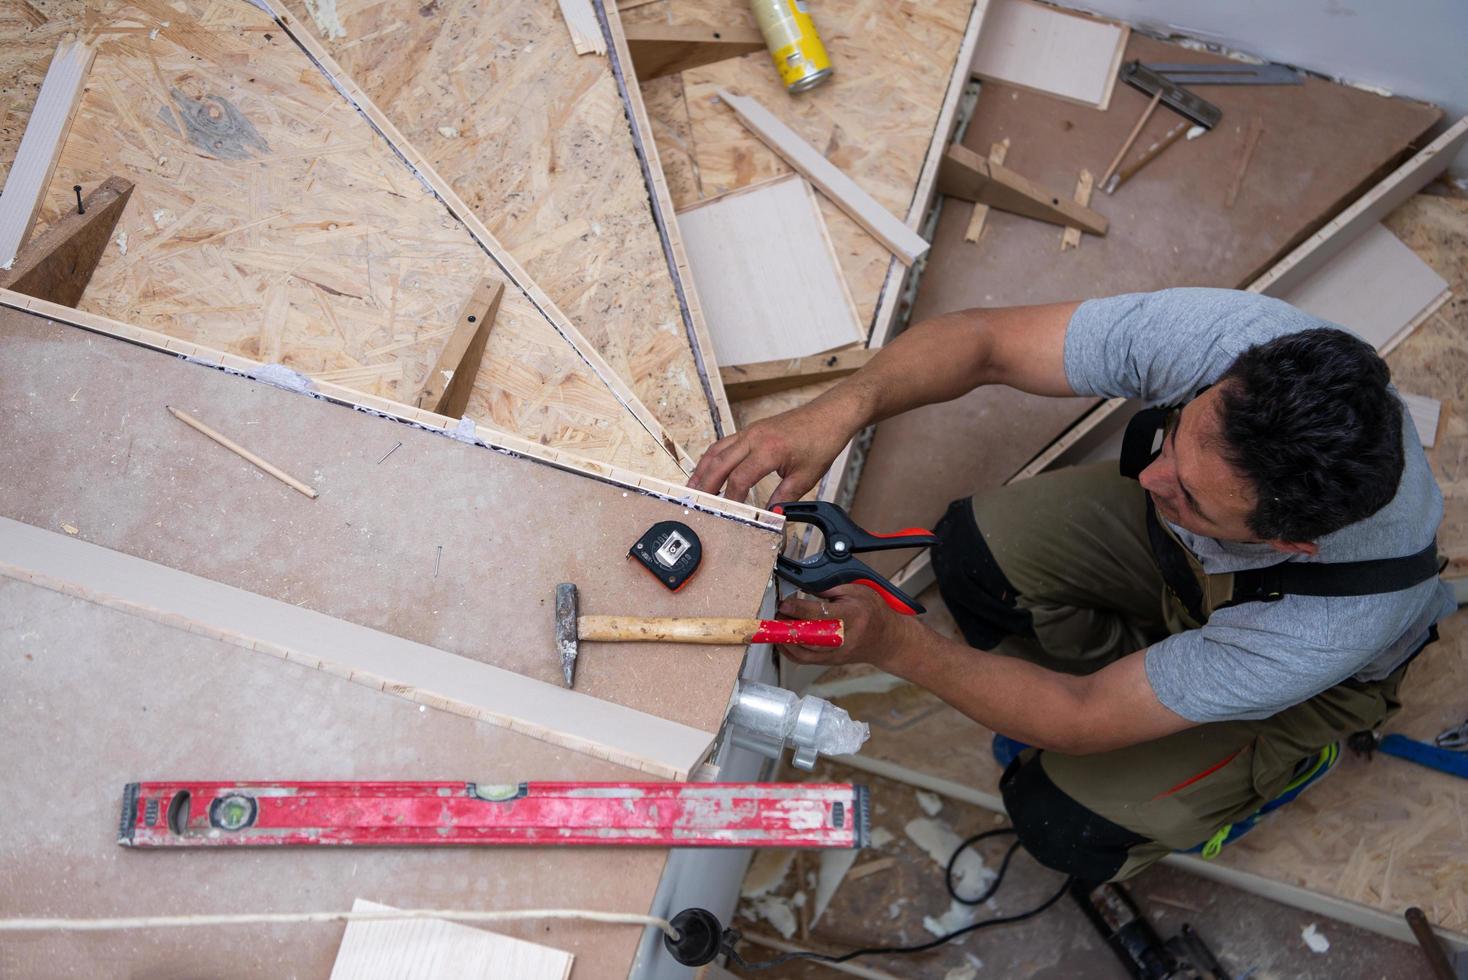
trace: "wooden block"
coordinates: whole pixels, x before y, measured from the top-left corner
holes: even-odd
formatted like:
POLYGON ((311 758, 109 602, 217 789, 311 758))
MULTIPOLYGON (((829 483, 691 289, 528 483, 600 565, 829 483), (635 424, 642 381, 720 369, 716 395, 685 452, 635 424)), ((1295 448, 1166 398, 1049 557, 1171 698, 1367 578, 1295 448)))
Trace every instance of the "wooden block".
POLYGON ((606 43, 592 0, 557 0, 577 55, 594 54, 605 55, 607 51, 606 43))
POLYGON ((623 28, 636 76, 642 82, 767 48, 761 31, 754 28, 730 25, 715 27, 693 25, 629 24, 623 28))
POLYGON ((821 381, 838 379, 854 373, 867 363, 879 352, 875 349, 855 348, 806 357, 747 364, 721 368, 720 373, 727 395, 733 400, 748 399, 821 381))
POLYGON ((1001 82, 1103 110, 1107 108, 1129 34, 1129 27, 1062 10, 1030 0, 992 0, 972 65, 973 74, 982 79, 1001 82))
POLYGON ((351 680, 457 714, 499 725, 556 745, 600 757, 624 758, 659 777, 682 780, 702 759, 715 736, 710 733, 549 684, 503 669, 83 541, 0 517, 0 574, 148 619, 199 632, 256 651, 274 650, 277 656, 341 674, 351 680))
MULTIPOLYGON (((510 977, 519 980, 567 980, 572 969, 573 955, 558 949, 441 919, 403 919, 376 921, 349 920, 330 976, 331 980, 491 980, 510 977)), ((353 911, 390 911, 394 908, 358 898, 353 902, 353 911)))
MULTIPOLYGON (((973 243, 979 242, 985 225, 990 206, 975 202, 968 226, 964 234, 964 240, 973 243)), ((1003 165, 1011 141, 1006 137, 1003 141, 991 144, 989 155, 989 161, 991 165, 1003 165)))
MULTIPOLYGON (((1089 170, 1082 169, 1078 178, 1074 199, 1076 203, 1082 206, 1088 206, 1090 201, 1093 189, 1093 177, 1089 170)), ((1067 226, 1061 235, 1061 251, 1073 248, 1078 248, 1081 242, 1082 231, 1079 227, 1067 226)))
POLYGON ((736 95, 721 87, 718 91, 720 99, 732 109, 744 125, 893 253, 906 266, 928 251, 928 242, 884 208, 850 178, 755 99, 736 95))
POLYGON ((465 414, 484 351, 504 290, 503 281, 487 278, 479 284, 460 310, 454 331, 424 381, 416 403, 419 407, 456 420, 465 414))
POLYGON ((0 286, 66 306, 77 306, 126 206, 134 186, 130 181, 112 176, 84 198, 83 210, 66 214, 34 241, 22 247, 12 267, 0 275, 0 286))
POLYGON ((979 203, 1023 216, 1060 225, 1073 225, 1093 234, 1104 235, 1108 226, 1107 219, 1088 208, 1051 194, 1033 182, 1001 165, 993 165, 959 143, 948 147, 939 171, 938 190, 944 194, 979 203))
POLYGON ((702 299, 718 362, 725 366, 803 357, 866 340, 812 190, 800 176, 791 175, 705 201, 680 213, 678 217, 696 287, 702 299))
POLYGON ((95 49, 79 41, 61 42, 54 54, 0 196, 0 268, 10 269, 28 239, 60 156, 95 55, 95 49))

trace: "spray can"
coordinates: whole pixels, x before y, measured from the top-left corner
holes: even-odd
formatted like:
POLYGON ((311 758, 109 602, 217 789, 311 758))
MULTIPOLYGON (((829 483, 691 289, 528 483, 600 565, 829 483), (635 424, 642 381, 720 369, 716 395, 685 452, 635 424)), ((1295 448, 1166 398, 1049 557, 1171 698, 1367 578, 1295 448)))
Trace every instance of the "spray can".
POLYGON ((751 0, 751 6, 774 63, 789 93, 794 94, 806 91, 822 83, 833 74, 830 59, 810 15, 805 0, 751 0))

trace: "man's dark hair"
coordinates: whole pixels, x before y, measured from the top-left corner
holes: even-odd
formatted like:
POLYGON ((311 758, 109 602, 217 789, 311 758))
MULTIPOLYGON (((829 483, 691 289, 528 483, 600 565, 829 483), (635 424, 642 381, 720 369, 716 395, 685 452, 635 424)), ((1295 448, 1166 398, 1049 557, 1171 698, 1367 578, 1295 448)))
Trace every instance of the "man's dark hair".
POLYGON ((1283 336, 1245 350, 1219 380, 1224 458, 1254 486, 1258 504, 1247 523, 1260 539, 1308 542, 1374 514, 1394 498, 1404 466, 1401 401, 1389 390, 1390 369, 1370 345, 1342 329, 1317 328, 1283 336))

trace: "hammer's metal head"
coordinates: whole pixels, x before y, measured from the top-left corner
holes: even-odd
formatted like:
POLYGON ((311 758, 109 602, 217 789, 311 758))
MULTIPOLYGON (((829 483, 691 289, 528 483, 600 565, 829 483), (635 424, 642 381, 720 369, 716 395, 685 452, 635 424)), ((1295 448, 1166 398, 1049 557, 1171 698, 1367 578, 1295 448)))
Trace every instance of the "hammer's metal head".
POLYGON ((576 586, 572 583, 559 583, 556 588, 555 611, 555 636, 557 649, 561 660, 565 687, 572 688, 578 649, 577 643, 578 599, 576 586))

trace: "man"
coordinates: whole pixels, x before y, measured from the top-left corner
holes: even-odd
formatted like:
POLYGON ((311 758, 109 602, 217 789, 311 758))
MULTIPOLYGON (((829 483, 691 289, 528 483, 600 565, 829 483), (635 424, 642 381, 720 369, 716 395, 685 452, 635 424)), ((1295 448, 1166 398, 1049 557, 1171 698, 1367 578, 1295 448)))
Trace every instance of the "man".
POLYGON ((1454 609, 1450 591, 1438 581, 1434 539, 1443 504, 1409 417, 1390 387, 1388 368, 1367 343, 1277 300, 1229 290, 1176 289, 1076 303, 952 313, 912 326, 860 371, 804 407, 758 423, 710 447, 690 485, 741 499, 768 472, 781 474, 776 499, 794 499, 812 488, 848 439, 867 424, 992 383, 1050 396, 1127 396, 1170 408, 1141 416, 1127 435, 1132 479, 1110 464, 1061 470, 953 504, 937 527, 933 563, 941 593, 970 645, 945 639, 915 619, 895 614, 869 589, 842 586, 816 601, 787 599, 781 611, 797 617, 836 616, 846 621, 846 644, 836 651, 789 650, 802 663, 867 662, 933 691, 965 715, 1022 745, 1000 784, 1023 844, 1043 863, 1090 881, 1127 878, 1173 850, 1217 846, 1330 766, 1340 737, 1376 727, 1398 707, 1397 690, 1409 660, 1436 636, 1434 622, 1454 609))

